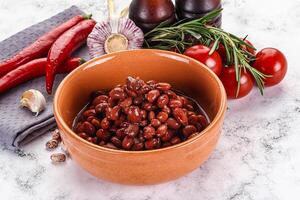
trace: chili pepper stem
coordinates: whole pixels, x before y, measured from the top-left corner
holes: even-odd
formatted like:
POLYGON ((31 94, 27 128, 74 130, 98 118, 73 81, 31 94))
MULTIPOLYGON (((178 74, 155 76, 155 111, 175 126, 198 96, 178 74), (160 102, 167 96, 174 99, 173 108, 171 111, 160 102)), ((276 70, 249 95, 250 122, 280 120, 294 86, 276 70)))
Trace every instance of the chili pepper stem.
POLYGON ((87 14, 83 16, 85 20, 86 19, 87 21, 87 19, 91 19, 92 18, 92 14, 87 14))

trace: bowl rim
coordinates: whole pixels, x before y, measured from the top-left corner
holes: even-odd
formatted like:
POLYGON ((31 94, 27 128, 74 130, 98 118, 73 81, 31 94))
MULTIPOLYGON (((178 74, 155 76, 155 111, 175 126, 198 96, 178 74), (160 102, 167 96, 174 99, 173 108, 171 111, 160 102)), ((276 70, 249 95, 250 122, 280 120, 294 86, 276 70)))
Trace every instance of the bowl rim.
POLYGON ((133 50, 128 50, 116 52, 104 55, 100 57, 92 59, 84 63, 66 76, 59 85, 55 93, 53 103, 53 108, 55 120, 57 121, 57 124, 61 124, 63 131, 68 134, 75 139, 80 141, 84 145, 95 150, 113 154, 126 154, 130 155, 137 154, 151 154, 164 151, 168 151, 174 149, 180 148, 188 145, 205 136, 217 123, 217 122, 221 120, 226 111, 227 101, 227 96, 223 85, 217 75, 202 63, 192 58, 185 55, 163 50, 151 49, 137 49, 133 50), (183 58, 188 59, 196 63, 209 73, 214 79, 217 82, 220 93, 221 101, 216 115, 211 122, 205 129, 201 131, 199 135, 196 136, 178 144, 164 148, 150 150, 136 151, 117 150, 104 147, 91 143, 85 140, 79 136, 68 126, 59 113, 58 104, 59 97, 63 87, 70 77, 78 71, 87 66, 93 63, 106 58, 115 56, 119 54, 134 52, 140 52, 142 51, 148 51, 154 54, 158 53, 162 53, 183 58))

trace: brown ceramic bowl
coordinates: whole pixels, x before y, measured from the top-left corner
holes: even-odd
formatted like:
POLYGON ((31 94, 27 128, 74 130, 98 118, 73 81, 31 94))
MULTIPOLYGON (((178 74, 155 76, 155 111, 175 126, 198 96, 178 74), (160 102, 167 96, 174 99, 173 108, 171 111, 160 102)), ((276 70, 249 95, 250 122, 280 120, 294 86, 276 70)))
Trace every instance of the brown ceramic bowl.
POLYGON ((103 56, 92 60, 84 64, 67 76, 60 85, 56 93, 54 101, 54 112, 56 120, 62 136, 63 142, 67 149, 72 159, 76 161, 80 166, 93 175, 99 178, 118 183, 140 185, 155 184, 176 179, 192 171, 197 168, 207 159, 214 149, 219 138, 226 108, 226 94, 222 84, 217 77, 207 68, 203 64, 183 55, 165 51, 153 50, 135 50, 133 51, 124 51, 103 56), (133 76, 138 76, 145 80, 153 79, 159 81, 168 82, 172 84, 174 88, 184 92, 199 102, 207 113, 211 120, 211 124, 198 136, 174 146, 166 148, 154 150, 133 152, 109 149, 95 145, 84 140, 75 134, 71 128, 72 122, 76 115, 88 101, 89 96, 92 91, 99 90, 107 90, 112 88, 119 83, 124 83, 125 79, 128 75, 133 76))

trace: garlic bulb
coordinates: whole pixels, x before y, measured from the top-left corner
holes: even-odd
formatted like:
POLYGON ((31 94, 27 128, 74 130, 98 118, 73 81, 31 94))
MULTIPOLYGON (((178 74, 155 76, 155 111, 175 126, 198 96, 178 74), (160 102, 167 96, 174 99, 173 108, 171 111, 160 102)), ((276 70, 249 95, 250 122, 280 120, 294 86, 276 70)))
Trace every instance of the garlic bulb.
POLYGON ((104 54, 111 53, 124 50, 137 49, 141 48, 143 44, 144 40, 144 36, 143 32, 140 28, 136 26, 134 22, 128 18, 124 17, 127 11, 123 10, 120 18, 115 17, 113 13, 113 9, 114 11, 112 0, 108 0, 109 10, 109 20, 97 23, 90 35, 89 35, 87 40, 87 44, 89 48, 89 53, 92 58, 98 57, 104 54))
POLYGON ((20 102, 22 107, 24 107, 28 108, 31 112, 36 113, 36 116, 42 111, 45 109, 46 105, 46 100, 42 93, 40 91, 33 89, 32 89, 25 91, 22 95, 21 100, 20 102))

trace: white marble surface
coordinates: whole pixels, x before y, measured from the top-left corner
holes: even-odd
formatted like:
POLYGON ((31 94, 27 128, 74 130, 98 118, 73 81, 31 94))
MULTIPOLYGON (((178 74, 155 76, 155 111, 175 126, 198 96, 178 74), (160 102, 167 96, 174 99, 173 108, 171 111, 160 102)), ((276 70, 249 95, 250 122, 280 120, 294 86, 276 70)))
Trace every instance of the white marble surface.
MULTIPOLYGON (((76 199, 147 200, 179 199, 239 200, 295 200, 300 198, 300 85, 299 78, 300 74, 299 59, 300 33, 300 0, 294 0, 285 1, 279 0, 224 0, 224 10, 223 27, 227 30, 242 36, 249 34, 249 39, 259 48, 271 46, 281 49, 287 56, 289 63, 289 69, 286 79, 277 87, 266 89, 264 98, 260 96, 258 91, 254 91, 247 97, 238 101, 230 101, 222 136, 216 149, 206 163, 193 172, 178 180, 160 185, 140 187, 118 185, 99 180, 86 173, 71 160, 60 166, 53 166, 49 160, 50 153, 44 150, 44 145, 49 136, 44 136, 25 148, 24 152, 14 153, 0 147, 0 199, 31 200, 35 199, 50 200, 76 199)), ((60 11, 74 4, 78 6, 87 12, 92 12, 98 20, 106 13, 105 0, 0 0, 0 41, 28 26, 47 18, 60 11)), ((118 8, 125 7, 129 0, 118 0, 118 8)))

